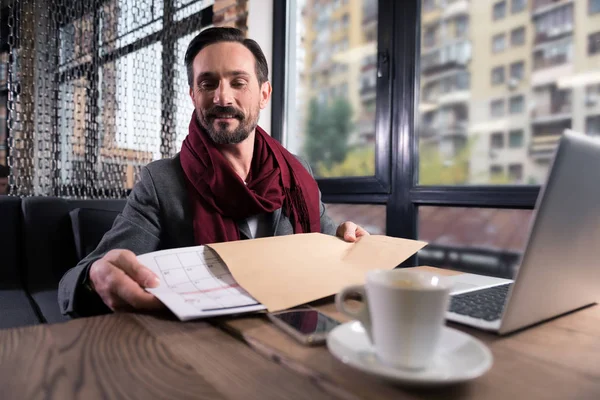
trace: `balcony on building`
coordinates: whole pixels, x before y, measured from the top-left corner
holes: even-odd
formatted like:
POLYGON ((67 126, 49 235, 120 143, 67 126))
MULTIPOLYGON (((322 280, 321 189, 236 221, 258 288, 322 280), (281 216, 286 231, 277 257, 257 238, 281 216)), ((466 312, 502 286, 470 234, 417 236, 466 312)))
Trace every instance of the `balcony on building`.
POLYGON ((422 25, 426 25, 437 21, 441 18, 442 14, 442 8, 437 5, 435 0, 423 0, 421 7, 421 21, 422 25))
POLYGON ((420 126, 420 137, 425 138, 451 138, 466 139, 468 128, 468 104, 455 104, 437 109, 423 114, 420 126))
POLYGON ((532 124, 544 124, 572 119, 572 91, 569 89, 560 89, 555 85, 548 85, 541 88, 535 88, 533 96, 535 105, 531 112, 531 120, 532 124))
POLYGON ((367 70, 361 74, 361 78, 359 91, 360 99, 363 104, 372 102, 376 96, 376 88, 377 80, 376 75, 374 70, 367 70))
POLYGON ((539 163, 546 163, 550 162, 553 156, 559 140, 565 129, 571 129, 571 120, 565 120, 563 121, 549 122, 549 123, 532 126, 532 135, 529 150, 529 154, 532 160, 539 163))
POLYGON ((549 41, 556 40, 573 33, 574 27, 574 8, 572 3, 558 3, 559 5, 543 13, 533 16, 533 20, 535 31, 534 41, 535 45, 549 41))
POLYGON ((377 0, 363 0, 362 9, 362 25, 368 25, 377 23, 378 15, 378 4, 377 0))
POLYGON ((421 72, 424 74, 431 74, 454 68, 458 66, 462 67, 466 67, 471 57, 471 43, 467 40, 461 39, 445 43, 438 47, 428 51, 423 51, 421 58, 421 72))
POLYGON ((567 36, 555 41, 543 43, 535 47, 533 51, 533 70, 531 76, 531 82, 532 86, 544 86, 556 82, 560 79, 573 74, 573 36, 567 36))
POLYGON ((435 78, 426 79, 423 86, 422 99, 424 103, 440 106, 446 106, 457 103, 467 103, 470 99, 470 76, 469 72, 463 69, 455 69, 450 71, 435 75, 435 78))
POLYGON ((560 8, 568 4, 573 4, 575 0, 533 0, 531 10, 532 19, 552 11, 558 8, 560 8))
POLYGON ((447 0, 446 4, 441 13, 441 18, 446 19, 450 19, 462 15, 468 15, 469 11, 469 0, 447 0))

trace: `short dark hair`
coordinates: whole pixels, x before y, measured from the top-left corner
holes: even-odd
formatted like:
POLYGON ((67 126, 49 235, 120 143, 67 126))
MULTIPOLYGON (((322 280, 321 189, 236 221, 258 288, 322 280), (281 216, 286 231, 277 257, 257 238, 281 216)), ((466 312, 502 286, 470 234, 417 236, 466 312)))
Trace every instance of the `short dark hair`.
POLYGON ((7 166, 0 164, 0 178, 7 178, 9 175, 10 170, 9 169, 7 166))
POLYGON ((236 42, 241 44, 251 51, 255 58, 256 63, 255 68, 259 86, 268 80, 268 65, 264 54, 257 42, 251 39, 246 38, 240 29, 229 27, 213 27, 200 32, 190 43, 188 47, 184 58, 187 71, 189 87, 193 87, 193 81, 194 77, 193 70, 193 61, 197 54, 204 48, 212 44, 223 42, 236 42))

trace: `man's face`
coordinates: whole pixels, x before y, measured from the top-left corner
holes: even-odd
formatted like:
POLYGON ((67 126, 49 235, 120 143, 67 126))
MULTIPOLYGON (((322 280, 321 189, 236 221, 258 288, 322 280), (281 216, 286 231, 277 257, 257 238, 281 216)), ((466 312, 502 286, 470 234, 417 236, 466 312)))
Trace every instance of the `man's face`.
POLYGON ((3 195, 8 193, 8 178, 6 177, 0 177, 0 195, 3 195))
POLYGON ((255 128, 258 122, 259 112, 267 105, 271 92, 271 87, 268 81, 259 86, 255 68, 256 62, 252 52, 240 43, 230 42, 223 42, 210 45, 201 50, 193 61, 194 85, 190 90, 190 95, 193 101, 199 123, 209 134, 212 140, 218 144, 234 144, 239 143, 246 139, 255 128))

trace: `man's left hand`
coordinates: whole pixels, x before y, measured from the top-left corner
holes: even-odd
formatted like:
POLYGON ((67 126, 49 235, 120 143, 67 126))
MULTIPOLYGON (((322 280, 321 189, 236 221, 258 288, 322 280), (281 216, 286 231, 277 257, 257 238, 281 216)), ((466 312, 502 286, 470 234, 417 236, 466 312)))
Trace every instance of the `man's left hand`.
POLYGON ((365 229, 359 226, 352 222, 347 221, 343 223, 337 228, 336 232, 336 236, 343 239, 348 242, 355 242, 359 237, 370 235, 365 229))

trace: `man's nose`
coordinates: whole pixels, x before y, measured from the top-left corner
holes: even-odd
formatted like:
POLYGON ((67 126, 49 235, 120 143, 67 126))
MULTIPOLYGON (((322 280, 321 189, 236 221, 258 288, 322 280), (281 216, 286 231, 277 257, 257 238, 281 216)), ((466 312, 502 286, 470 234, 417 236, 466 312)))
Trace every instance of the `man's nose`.
POLYGON ((232 90, 230 86, 225 82, 221 82, 218 87, 215 91, 213 100, 214 104, 217 104, 221 106, 225 106, 233 104, 232 94, 232 90))

